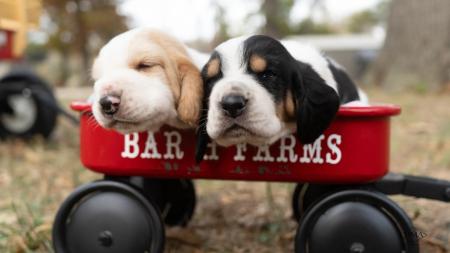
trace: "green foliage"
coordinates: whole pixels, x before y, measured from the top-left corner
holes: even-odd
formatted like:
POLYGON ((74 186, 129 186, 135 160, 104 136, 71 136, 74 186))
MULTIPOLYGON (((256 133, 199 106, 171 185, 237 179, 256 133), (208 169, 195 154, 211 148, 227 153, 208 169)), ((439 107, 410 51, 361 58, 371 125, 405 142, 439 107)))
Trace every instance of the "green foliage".
MULTIPOLYGON (((91 53, 98 48, 90 47, 91 42, 97 42, 97 46, 102 44, 117 34, 127 30, 126 18, 117 12, 118 0, 98 0, 94 1, 82 0, 43 0, 44 11, 50 19, 47 30, 49 38, 46 46, 50 49, 56 50, 65 57, 71 54, 76 54, 80 56, 80 70, 78 74, 82 83, 88 83, 88 75, 90 67, 91 53)), ((61 79, 57 83, 64 84, 72 72, 69 68, 68 61, 63 61, 60 67, 61 79)))
POLYGON ((355 13, 349 17, 346 23, 346 27, 349 32, 356 33, 361 33, 370 31, 370 29, 379 24, 384 24, 390 4, 390 0, 383 0, 375 6, 375 8, 365 10, 355 13))
POLYGON ((28 43, 27 47, 24 54, 26 59, 31 62, 39 62, 45 60, 45 59, 47 55, 47 51, 45 46, 41 44, 35 43, 28 43))
POLYGON ((43 213, 43 205, 34 203, 30 204, 22 203, 19 205, 12 203, 10 208, 14 214, 16 220, 16 224, 0 223, 0 247, 5 249, 9 252, 52 252, 52 250, 49 233, 51 226, 42 219, 43 213))
POLYGON ((296 34, 326 34, 335 33, 335 31, 329 24, 325 23, 318 23, 309 18, 304 20, 297 25, 297 27, 292 29, 292 32, 296 34))
POLYGON ((216 2, 215 5, 217 12, 215 19, 216 27, 217 25, 217 30, 214 38, 213 41, 214 46, 215 46, 222 42, 231 38, 228 27, 225 17, 226 16, 226 12, 224 8, 216 2))
MULTIPOLYGON (((88 75, 92 58, 92 54, 97 50, 99 46, 117 34, 127 30, 126 18, 117 12, 117 6, 121 0, 98 0, 94 1, 84 0, 42 0, 44 12, 49 19, 46 29, 48 37, 46 45, 47 49, 55 50, 64 57, 72 55, 76 55, 80 56, 79 70, 76 74, 81 79, 80 84, 87 84, 89 79, 88 75)), ((69 61, 63 61, 59 67, 58 72, 61 76, 56 81, 57 85, 65 84, 67 80, 74 72, 69 66, 69 61)))
POLYGON ((263 0, 260 11, 264 17, 266 22, 264 27, 262 27, 262 33, 274 36, 279 37, 285 36, 291 33, 291 27, 289 17, 290 12, 295 2, 294 0, 263 0))
MULTIPOLYGON (((327 34, 336 32, 330 24, 323 22, 316 22, 311 18, 307 18, 299 23, 293 23, 289 18, 292 8, 297 0, 263 0, 259 14, 263 16, 266 22, 260 29, 263 34, 265 34, 277 37, 282 37, 294 34, 327 34)), ((322 0, 314 0, 311 4, 310 9, 311 9, 322 2, 322 0)))
POLYGON ((291 33, 291 27, 289 21, 289 15, 293 6, 294 6, 295 0, 263 0, 261 5, 260 14, 264 17, 265 21, 265 25, 261 28, 261 32, 265 34, 277 37, 285 36, 291 33))
POLYGON ((352 15, 349 19, 347 27, 350 32, 357 33, 367 32, 368 31, 379 22, 379 20, 374 11, 370 10, 365 10, 360 12, 359 12, 352 15))
POLYGON ((78 49, 82 45, 86 45, 89 39, 95 37, 99 38, 104 41, 123 31, 127 30, 126 17, 116 12, 116 8, 119 2, 116 0, 98 0, 94 1, 78 0, 43 0, 44 9, 50 18, 52 30, 49 33, 50 37, 47 46, 50 48, 65 52, 78 49))
POLYGON ((425 82, 415 82, 417 83, 413 84, 413 89, 416 93, 420 94, 424 94, 428 92, 429 88, 429 85, 425 82))

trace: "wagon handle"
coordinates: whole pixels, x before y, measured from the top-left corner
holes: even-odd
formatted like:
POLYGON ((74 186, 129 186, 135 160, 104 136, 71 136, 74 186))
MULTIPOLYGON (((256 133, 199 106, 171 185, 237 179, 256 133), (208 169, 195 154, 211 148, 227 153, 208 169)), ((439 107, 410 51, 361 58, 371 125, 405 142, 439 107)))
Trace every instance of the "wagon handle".
POLYGON ((393 173, 389 173, 379 181, 375 182, 374 186, 378 190, 386 194, 390 195, 399 194, 420 198, 424 198, 442 201, 445 202, 450 202, 450 181, 434 179, 433 178, 407 175, 393 173))

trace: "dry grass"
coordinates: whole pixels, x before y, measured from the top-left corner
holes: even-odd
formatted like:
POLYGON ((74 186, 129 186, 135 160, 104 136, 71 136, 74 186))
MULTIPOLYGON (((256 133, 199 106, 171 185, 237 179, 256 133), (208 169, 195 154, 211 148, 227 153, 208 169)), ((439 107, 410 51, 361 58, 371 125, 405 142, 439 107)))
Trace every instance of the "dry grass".
MULTIPOLYGON (((0 142, 0 252, 52 252, 50 238, 51 225, 53 217, 60 203, 76 186, 100 177, 82 167, 78 159, 78 140, 77 129, 64 120, 60 120, 55 136, 48 142, 38 139, 25 143, 18 141, 0 142)), ((292 184, 272 184, 236 182, 198 181, 197 188, 199 197, 198 206, 193 220, 187 229, 169 229, 166 252, 292 252, 296 225, 290 218, 290 194, 293 188, 292 184)), ((450 179, 450 94, 428 94, 408 93, 384 94, 375 90, 369 92, 374 101, 389 102, 399 104, 403 107, 403 114, 393 120, 392 155, 392 171, 450 179)), ((393 197, 399 204, 406 209, 418 229, 426 235, 421 241, 422 252, 450 252, 450 216, 449 205, 433 201, 421 200, 403 197, 393 197)))

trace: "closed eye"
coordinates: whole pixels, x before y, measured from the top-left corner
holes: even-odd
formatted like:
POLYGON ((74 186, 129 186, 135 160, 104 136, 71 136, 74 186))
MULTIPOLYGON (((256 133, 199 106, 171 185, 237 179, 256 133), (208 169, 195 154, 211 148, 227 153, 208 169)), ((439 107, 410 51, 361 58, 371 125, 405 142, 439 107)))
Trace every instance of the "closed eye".
POLYGON ((150 63, 142 62, 140 63, 135 67, 137 71, 146 71, 150 69, 155 66, 157 65, 155 64, 150 63))
POLYGON ((262 80, 270 80, 276 77, 276 73, 270 70, 265 70, 265 71, 257 73, 258 78, 262 80))

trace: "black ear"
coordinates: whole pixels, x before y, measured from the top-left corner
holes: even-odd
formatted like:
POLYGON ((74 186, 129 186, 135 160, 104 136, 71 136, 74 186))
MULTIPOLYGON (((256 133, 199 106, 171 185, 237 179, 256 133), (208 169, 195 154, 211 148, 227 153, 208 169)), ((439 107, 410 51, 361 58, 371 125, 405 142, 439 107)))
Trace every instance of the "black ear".
POLYGON ((206 127, 207 123, 207 117, 209 108, 208 104, 210 92, 208 88, 207 72, 208 64, 206 64, 202 69, 201 74, 203 82, 204 88, 204 92, 202 102, 202 109, 199 120, 198 125, 196 140, 195 160, 198 165, 203 159, 205 152, 206 154, 207 145, 210 139, 207 133, 206 127))
POLYGON ((221 69, 221 59, 220 54, 216 51, 214 51, 210 58, 201 71, 201 75, 203 82, 203 91, 202 110, 200 115, 199 122, 199 126, 197 130, 196 149, 195 157, 197 165, 202 161, 207 148, 208 142, 210 141, 210 137, 208 136, 206 127, 207 125, 209 105, 208 105, 211 92, 213 84, 218 80, 223 77, 221 69))
POLYGON ((291 78, 292 92, 294 96, 296 107, 297 131, 297 136, 302 143, 306 144, 314 142, 329 126, 334 119, 336 115, 340 105, 339 97, 336 91, 328 85, 325 82, 311 66, 301 62, 297 62, 298 69, 294 71, 291 78))
POLYGON ((195 160, 198 165, 203 159, 205 152, 206 154, 207 145, 210 140, 206 130, 207 117, 207 113, 208 109, 206 103, 204 103, 203 108, 199 122, 199 126, 197 130, 196 146, 195 155, 195 160))

